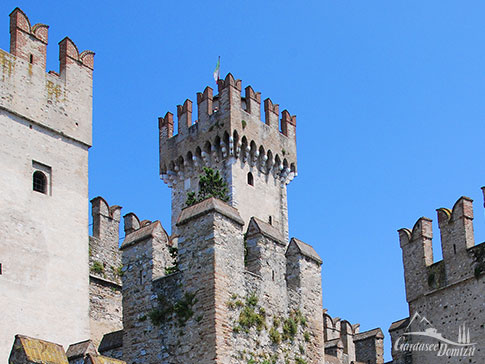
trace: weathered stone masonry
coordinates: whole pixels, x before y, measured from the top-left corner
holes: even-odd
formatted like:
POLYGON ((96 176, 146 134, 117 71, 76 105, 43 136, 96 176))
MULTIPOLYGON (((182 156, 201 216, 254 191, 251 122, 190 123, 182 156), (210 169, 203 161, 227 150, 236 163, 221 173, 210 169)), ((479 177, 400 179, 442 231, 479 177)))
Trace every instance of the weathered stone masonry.
MULTIPOLYGON (((437 262, 433 261, 432 239, 433 235, 431 219, 423 217, 418 220, 412 230, 406 229, 399 230, 399 234, 402 251, 405 275, 406 296, 409 307, 409 318, 393 323, 389 329, 393 345, 392 353, 395 364, 412 363, 447 363, 483 363, 485 359, 485 331, 483 318, 485 314, 485 302, 484 298, 485 284, 485 242, 475 246, 473 228, 473 212, 472 199, 462 196, 455 204, 452 209, 444 208, 437 209, 438 222, 440 230, 443 260, 437 262), (446 338, 455 342, 459 341, 459 332, 461 328, 470 333, 470 341, 477 344, 473 357, 457 357, 450 355, 437 356, 437 352, 403 352, 395 349, 394 344, 407 331, 421 331, 426 329, 421 320, 423 316, 430 325, 446 338)), ((415 342, 434 343, 433 339, 410 336, 406 342, 411 343, 415 342)))

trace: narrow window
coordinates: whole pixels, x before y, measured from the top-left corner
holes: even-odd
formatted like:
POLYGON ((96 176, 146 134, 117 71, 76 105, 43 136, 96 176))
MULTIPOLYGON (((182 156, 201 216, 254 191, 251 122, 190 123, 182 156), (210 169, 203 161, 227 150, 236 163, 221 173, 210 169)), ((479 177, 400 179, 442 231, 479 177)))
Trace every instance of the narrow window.
POLYGON ((35 171, 33 174, 33 190, 44 194, 47 194, 47 179, 44 173, 40 171, 35 171))
POLYGON ((33 64, 33 56, 34 55, 30 54, 30 59, 29 60, 30 64, 33 64))
POLYGON ((272 272, 272 279, 274 282, 275 274, 274 269, 272 272))
POLYGON ((0 262, 0 275, 2 275, 2 265, 0 262))
POLYGON ((249 172, 247 176, 247 182, 249 185, 254 186, 254 178, 251 172, 249 172))
POLYGON ((456 254, 456 246, 454 243, 453 246, 454 254, 456 254))
POLYGON ((272 217, 270 214, 268 221, 268 222, 271 226, 273 222, 272 220, 272 217))
POLYGON ((140 285, 143 284, 143 272, 144 271, 140 270, 139 275, 139 283, 140 285))

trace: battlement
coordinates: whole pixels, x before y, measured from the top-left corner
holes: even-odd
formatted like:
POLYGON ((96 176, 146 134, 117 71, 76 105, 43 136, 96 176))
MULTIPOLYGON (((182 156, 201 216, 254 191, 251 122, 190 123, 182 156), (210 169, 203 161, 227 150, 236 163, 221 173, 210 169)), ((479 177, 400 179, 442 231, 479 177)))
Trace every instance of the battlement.
MULTIPOLYGON (((466 280, 474 275, 474 267, 482 263, 477 261, 474 253, 477 248, 474 241, 473 224, 473 200, 462 195, 454 205, 452 209, 446 208, 440 208, 436 210, 440 232, 443 261, 433 262, 433 250, 432 241, 433 237, 432 220, 425 217, 419 218, 412 230, 405 228, 398 230, 403 256, 405 275, 407 299, 409 302, 426 293, 466 280)), ((475 276, 481 274, 475 268, 475 276)))
POLYGON ((80 53, 74 42, 67 37, 59 42, 59 72, 52 71, 46 72, 46 52, 48 40, 48 26, 40 23, 31 26, 31 22, 25 13, 21 9, 15 8, 10 15, 10 54, 0 49, 0 109, 5 109, 15 113, 31 122, 35 122, 49 129, 89 146, 91 145, 92 83, 92 75, 94 64, 94 52, 87 50, 80 53))
POLYGON ((206 87, 204 91, 197 94, 198 120, 192 121, 192 101, 188 99, 181 105, 177 105, 178 134, 173 135, 174 129, 173 113, 167 112, 164 117, 159 117, 160 145, 160 172, 162 180, 171 186, 184 177, 185 172, 205 166, 213 166, 224 160, 239 161, 255 166, 263 173, 272 174, 283 183, 289 183, 296 175, 296 117, 285 110, 281 114, 281 119, 279 123, 279 105, 273 103, 269 98, 264 101, 265 119, 261 122, 261 94, 253 90, 251 86, 245 87, 245 95, 241 96, 241 80, 237 80, 229 73, 224 80, 218 80, 218 95, 214 96, 212 88, 206 87))

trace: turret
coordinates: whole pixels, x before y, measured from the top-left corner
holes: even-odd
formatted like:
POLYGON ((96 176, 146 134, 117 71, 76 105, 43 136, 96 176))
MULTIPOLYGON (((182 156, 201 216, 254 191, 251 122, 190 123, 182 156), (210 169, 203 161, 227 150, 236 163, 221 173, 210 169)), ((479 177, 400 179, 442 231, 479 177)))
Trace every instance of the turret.
POLYGON ((271 223, 287 241, 288 233, 286 186, 297 174, 296 142, 296 117, 285 110, 281 115, 280 123, 279 106, 267 98, 264 103, 265 116, 261 121, 261 94, 248 85, 245 89, 245 96, 241 95, 242 83, 229 74, 218 82, 218 94, 214 96, 211 87, 206 87, 203 93, 197 93, 198 120, 192 121, 192 102, 187 99, 183 105, 177 106, 178 126, 178 134, 173 135, 173 115, 169 113, 159 120, 160 150, 160 177, 172 190, 172 232, 177 233, 176 221, 185 205, 188 192, 197 192, 199 177, 204 166, 219 170, 228 184, 230 197, 229 204, 238 209, 246 226, 252 216, 271 223))

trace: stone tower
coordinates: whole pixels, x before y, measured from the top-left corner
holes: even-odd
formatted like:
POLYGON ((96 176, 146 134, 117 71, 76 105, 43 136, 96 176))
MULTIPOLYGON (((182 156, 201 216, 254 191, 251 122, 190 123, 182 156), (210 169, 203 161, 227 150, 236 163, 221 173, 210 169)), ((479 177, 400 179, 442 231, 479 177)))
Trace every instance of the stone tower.
POLYGON ((254 91, 249 85, 245 90, 245 97, 241 96, 241 81, 228 74, 225 80, 218 80, 218 95, 213 96, 213 90, 209 87, 197 94, 198 118, 193 124, 192 111, 192 101, 187 99, 183 105, 177 106, 178 126, 178 133, 173 135, 174 124, 173 116, 169 111, 164 117, 159 119, 160 139, 160 176, 172 189, 172 233, 177 231, 175 224, 186 201, 187 193, 198 189, 198 178, 204 166, 219 170, 229 185, 230 205, 237 208, 246 226, 252 215, 276 227, 287 240, 288 226, 286 186, 297 174, 296 139, 296 117, 291 115, 287 110, 283 111, 279 123, 279 106, 273 103, 269 98, 264 101, 264 122, 261 122, 261 94, 254 91))
POLYGON ((89 51, 79 53, 75 44, 66 36, 59 44, 60 71, 46 73, 46 49, 48 38, 48 26, 43 24, 31 25, 27 16, 17 7, 10 15, 10 53, 0 50, 0 179, 0 265, 0 306, 5 310, 0 319, 0 362, 6 362, 15 334, 29 335, 64 344, 81 341, 89 337, 88 253, 88 150, 91 144, 92 116, 92 77, 94 53, 89 51))
POLYGON ((209 86, 198 97, 198 121, 192 125, 192 103, 188 100, 178 108, 178 134, 173 137, 173 116, 169 113, 159 120, 160 134, 160 175, 172 188, 172 230, 178 236, 169 236, 158 221, 153 222, 139 219, 132 213, 125 215, 125 239, 121 246, 123 266, 123 359, 129 363, 229 363, 264 362, 282 364, 287 362, 308 363, 323 363, 324 353, 321 276, 321 259, 311 246, 295 238, 288 240, 286 185, 296 174, 295 117, 284 111, 281 120, 281 132, 278 120, 278 106, 267 99, 265 103, 265 122, 260 121, 260 95, 247 86, 245 97, 241 97, 241 83, 230 74, 219 82, 219 95, 214 96, 209 86), (219 170, 229 185, 230 203, 210 198, 184 209, 187 192, 197 192, 199 176, 204 165, 219 170))

